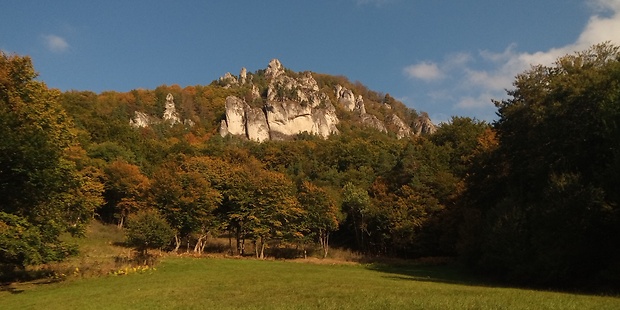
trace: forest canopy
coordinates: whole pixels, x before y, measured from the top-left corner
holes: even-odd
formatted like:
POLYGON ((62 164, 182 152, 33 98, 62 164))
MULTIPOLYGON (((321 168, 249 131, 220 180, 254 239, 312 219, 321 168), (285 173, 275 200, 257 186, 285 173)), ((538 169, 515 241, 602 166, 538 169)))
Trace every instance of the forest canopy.
MULTIPOLYGON (((153 90, 138 89, 127 92, 54 91, 38 80, 29 57, 2 54, 0 61, 0 132, 0 264, 7 269, 61 259, 73 251, 57 238, 65 231, 79 233, 92 218, 127 228, 137 249, 146 253, 145 238, 156 236, 157 246, 173 251, 203 252, 209 236, 230 236, 232 255, 274 256, 279 248, 298 249, 298 255, 315 252, 319 257, 328 257, 331 244, 371 255, 406 257, 453 257, 482 272, 518 282, 551 285, 570 285, 580 283, 620 284, 620 223, 618 187, 620 178, 620 52, 617 46, 606 43, 560 58, 551 66, 536 66, 517 76, 506 100, 496 101, 498 119, 492 123, 456 116, 438 126, 436 133, 401 137, 359 125, 351 113, 338 108, 340 134, 325 139, 302 132, 289 140, 258 143, 237 137, 220 137, 218 127, 224 117, 226 96, 245 98, 250 90, 243 87, 228 87, 220 82, 186 87, 162 85, 153 90), (158 123, 138 128, 128 125, 137 110, 153 116, 163 114, 168 93, 173 95, 181 118, 191 120, 194 125, 158 123), (254 244, 254 253, 246 253, 246 241, 254 244), (154 234, 141 233, 138 227, 148 227, 154 234)), ((329 90, 339 84, 364 97, 369 113, 382 118, 386 103, 408 124, 420 114, 388 95, 374 92, 343 77, 315 74, 319 88, 329 90)), ((266 83, 264 70, 252 73, 263 94, 266 83)))

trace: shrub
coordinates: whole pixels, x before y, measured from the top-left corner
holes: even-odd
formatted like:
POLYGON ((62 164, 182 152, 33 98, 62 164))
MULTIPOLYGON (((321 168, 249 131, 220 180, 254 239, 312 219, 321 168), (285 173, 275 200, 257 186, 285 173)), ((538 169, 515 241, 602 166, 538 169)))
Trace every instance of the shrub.
POLYGON ((142 256, 146 256, 148 249, 157 249, 162 248, 170 243, 174 236, 174 231, 161 215, 155 211, 142 211, 130 216, 127 223, 126 232, 127 244, 130 246, 135 248, 142 256))

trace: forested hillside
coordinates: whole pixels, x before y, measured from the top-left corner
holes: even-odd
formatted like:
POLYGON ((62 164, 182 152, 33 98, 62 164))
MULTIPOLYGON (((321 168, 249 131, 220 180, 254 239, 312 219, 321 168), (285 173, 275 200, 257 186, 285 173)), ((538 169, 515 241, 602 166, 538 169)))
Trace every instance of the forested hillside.
POLYGON ((620 181, 620 53, 617 47, 604 43, 584 52, 563 57, 553 67, 537 66, 517 77, 509 99, 497 103, 499 119, 492 124, 465 117, 455 117, 430 132, 415 130, 425 116, 386 94, 377 93, 344 77, 283 71, 291 79, 316 81, 312 85, 272 88, 274 77, 264 70, 218 79, 209 84, 183 87, 162 85, 152 90, 138 89, 127 92, 52 91, 36 78, 30 58, 3 54, 0 60, 0 230, 0 263, 4 269, 62 259, 73 251, 57 239, 64 230, 79 234, 84 224, 93 218, 135 230, 141 221, 160 222, 172 232, 161 245, 172 251, 189 244, 191 252, 203 252, 208 236, 230 236, 232 255, 274 256, 282 247, 328 257, 331 244, 368 254, 410 258, 442 256, 456 257, 479 271, 526 283, 555 284, 601 283, 618 285, 620 280, 620 222, 618 188, 620 181), (338 119, 336 133, 324 136, 304 132, 287 136, 255 141, 251 137, 222 133, 222 123, 232 124, 227 108, 233 95, 246 105, 245 112, 277 102, 283 106, 293 101, 332 111, 338 119), (350 109, 342 104, 344 88, 355 98, 363 98, 363 106, 355 101, 350 109), (399 119, 412 131, 404 135, 393 120, 399 119), (142 127, 131 123, 140 113, 146 121, 142 127), (245 253, 245 244, 254 243, 255 253, 245 253))

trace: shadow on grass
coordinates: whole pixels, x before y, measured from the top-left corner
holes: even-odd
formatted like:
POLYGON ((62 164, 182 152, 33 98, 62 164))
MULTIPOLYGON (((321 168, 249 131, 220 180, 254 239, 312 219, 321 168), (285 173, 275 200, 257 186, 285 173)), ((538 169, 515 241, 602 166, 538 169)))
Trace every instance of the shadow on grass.
POLYGON ((51 273, 51 271, 44 270, 46 271, 39 271, 35 272, 29 271, 16 272, 15 275, 19 276, 19 281, 15 280, 11 282, 0 283, 0 292, 8 292, 12 294, 19 294, 25 291, 27 287, 49 284, 56 283, 64 280, 61 278, 52 278, 46 273, 51 273))
POLYGON ((407 281, 430 282, 470 286, 520 289, 535 290, 553 292, 560 292, 581 295, 611 296, 620 298, 620 288, 614 287, 596 285, 592 286, 588 285, 579 287, 543 286, 524 283, 514 283, 491 277, 487 277, 477 274, 454 262, 442 264, 430 264, 411 262, 381 263, 372 263, 368 265, 368 269, 387 274, 383 277, 400 281, 407 281))
POLYGON ((476 275, 468 271, 464 268, 455 263, 435 264, 429 264, 412 262, 384 263, 372 263, 368 265, 368 269, 387 274, 385 277, 396 280, 407 281, 433 282, 451 284, 475 286, 504 286, 487 279, 476 275))

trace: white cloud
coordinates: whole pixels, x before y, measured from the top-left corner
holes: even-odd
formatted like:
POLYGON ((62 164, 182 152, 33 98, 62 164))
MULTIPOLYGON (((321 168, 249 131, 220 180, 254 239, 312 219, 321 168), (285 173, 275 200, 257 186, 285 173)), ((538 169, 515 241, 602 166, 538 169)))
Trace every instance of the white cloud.
POLYGON ((492 100, 494 94, 486 93, 481 93, 477 97, 467 96, 461 97, 455 107, 461 109, 485 109, 490 107, 494 107, 492 100))
POLYGON ((472 61, 473 59, 472 55, 469 53, 462 52, 458 53, 455 53, 447 56, 444 62, 443 66, 444 70, 450 70, 455 68, 459 68, 463 67, 472 61))
POLYGON ((478 111, 487 115, 494 115, 495 108, 490 99, 501 99, 506 97, 505 89, 511 89, 516 75, 529 69, 534 65, 551 65, 561 56, 584 50, 595 44, 609 41, 616 45, 620 44, 620 0, 586 0, 595 10, 580 34, 573 43, 565 45, 531 53, 519 52, 516 44, 509 45, 502 52, 496 52, 485 50, 481 51, 476 55, 471 55, 467 53, 459 53, 447 56, 442 63, 424 62, 409 66, 404 69, 408 77, 429 81, 443 79, 440 89, 429 90, 426 96, 432 100, 454 102, 452 109, 463 111, 478 111), (452 101, 437 94, 453 93, 452 101))
POLYGON ((51 52, 60 53, 68 51, 70 46, 69 45, 65 39, 61 37, 56 35, 51 34, 49 35, 45 35, 43 36, 44 42, 46 46, 51 52))
POLYGON ((444 78, 444 74, 441 70, 436 63, 428 62, 422 62, 417 64, 408 66, 404 70, 405 74, 409 77, 419 79, 426 81, 440 80, 440 79, 444 78))

